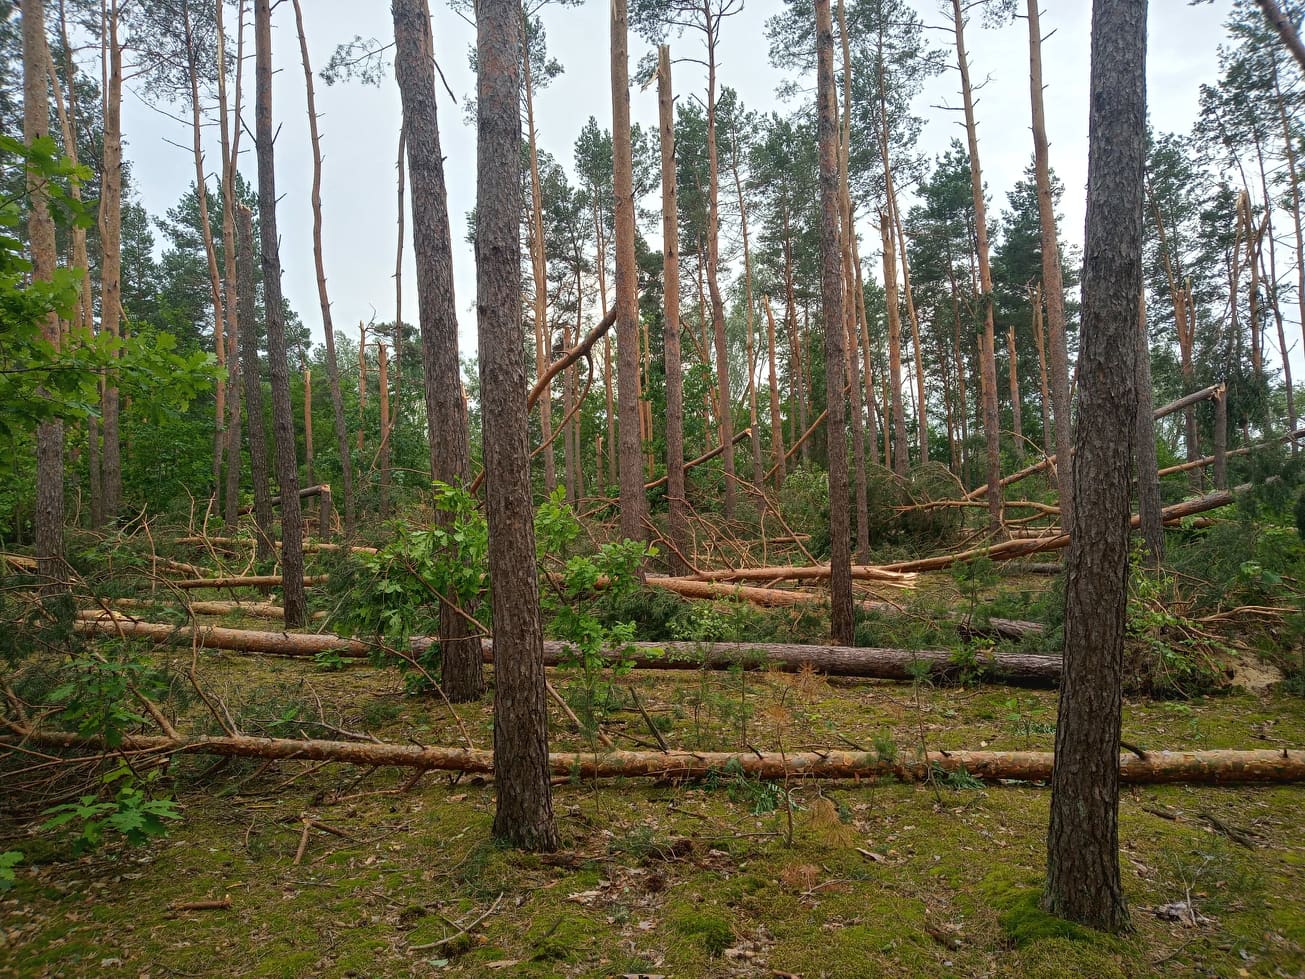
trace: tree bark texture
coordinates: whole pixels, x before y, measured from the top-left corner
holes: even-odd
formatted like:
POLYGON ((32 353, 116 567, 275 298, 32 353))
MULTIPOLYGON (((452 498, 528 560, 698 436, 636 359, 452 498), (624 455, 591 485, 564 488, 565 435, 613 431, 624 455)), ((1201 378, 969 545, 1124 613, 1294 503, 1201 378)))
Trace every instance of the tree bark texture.
POLYGON ((301 627, 306 621, 304 579, 302 515, 298 493, 299 477, 289 378, 288 353, 286 342, 276 212, 277 200, 273 138, 271 22, 270 0, 255 0, 256 88, 256 138, 263 282, 277 477, 283 499, 281 513, 283 588, 287 627, 301 627))
MULTIPOLYGON (((39 425, 36 438, 37 473, 35 519, 37 568, 48 592, 63 590, 55 583, 63 579, 64 465, 63 427, 60 420, 48 420, 39 425)), ((47 83, 47 53, 43 0, 27 0, 23 5, 21 23, 23 54, 23 135, 27 145, 49 135, 50 111, 47 83)), ((56 259, 55 227, 48 206, 48 192, 40 178, 29 175, 26 182, 29 207, 27 226, 31 256, 33 281, 50 281, 55 273, 56 259)), ((42 319, 41 328, 42 337, 56 349, 61 346, 60 326, 57 314, 52 310, 42 319)))
MULTIPOLYGON (((330 302, 327 288, 322 242, 322 211, 321 196, 322 160, 315 99, 315 90, 300 0, 294 0, 294 11, 304 74, 309 133, 313 156, 313 173, 310 198, 313 215, 313 244, 315 271, 326 353, 326 362, 337 448, 340 459, 342 490, 344 497, 345 535, 352 538, 356 525, 356 516, 351 455, 349 449, 330 302)), ((324 537, 329 534, 329 528, 322 527, 319 534, 324 537)))
POLYGON ((845 370, 842 264, 839 231, 838 127, 833 62, 833 30, 829 0, 815 0, 819 168, 821 215, 822 296, 826 374, 828 470, 829 482, 831 555, 831 641, 837 645, 852 645, 854 634, 850 565, 849 487, 846 438, 846 407, 843 386, 845 370))
POLYGON ((611 7, 611 80, 613 111, 613 140, 615 219, 617 372, 619 436, 619 476, 620 532, 626 539, 643 540, 645 535, 643 523, 647 510, 640 456, 638 365, 639 337, 638 280, 635 252, 635 213, 628 71, 628 13, 626 0, 613 0, 611 7))
POLYGON ((1147 324, 1145 295, 1139 300, 1136 339, 1135 383, 1137 396, 1134 467, 1141 534, 1146 550, 1147 562, 1157 568, 1164 558, 1164 530, 1159 483, 1158 464, 1152 401, 1152 383, 1151 358, 1147 324))
MULTIPOLYGON (((432 479, 457 487, 466 485, 470 471, 467 420, 461 393, 457 313, 454 290, 451 231, 438 122, 434 68, 434 46, 427 0, 392 0, 396 47, 395 68, 403 104, 420 326, 426 411, 432 479)), ((448 602, 441 603, 442 685, 447 696, 455 702, 480 699, 485 689, 481 666, 467 620, 448 602)), ((437 521, 446 526, 452 515, 437 510, 437 521)), ((527 486, 522 502, 529 507, 530 494, 527 486)))
POLYGON ((238 291, 240 308, 238 313, 241 372, 247 416, 246 430, 249 449, 256 530, 256 560, 260 566, 269 566, 274 559, 272 523, 273 519, 266 438, 254 297, 255 284, 252 215, 250 209, 242 204, 237 210, 238 272, 240 277, 238 291))
MULTIPOLYGON (((557 849, 559 839, 552 808, 548 747, 548 723, 530 483, 524 354, 521 342, 520 249, 520 51, 521 9, 517 0, 479 0, 477 11, 478 96, 477 101, 477 203, 475 236, 479 354, 483 416, 490 577, 493 591, 492 630, 497 639, 493 745, 499 762, 494 835, 517 847, 546 851, 557 849)), ((639 480, 638 446, 633 453, 633 476, 639 480)), ((635 422, 634 412, 622 421, 635 422)))
POLYGON ((1142 221, 1146 133, 1145 102, 1146 0, 1096 0, 1093 7, 1087 208, 1079 385, 1080 423, 1076 429, 1073 473, 1074 529, 1068 559, 1065 628, 1065 666, 1058 714, 1044 907, 1053 914, 1105 931, 1116 932, 1129 926, 1119 869, 1118 810, 1121 678, 1128 595, 1130 467, 1137 401, 1135 366, 1141 281, 1142 221))
POLYGON ((673 574, 686 571, 682 556, 689 553, 689 532, 686 513, 683 426, 683 379, 681 359, 678 217, 674 129, 673 89, 670 50, 667 44, 659 47, 658 94, 663 216, 664 368, 666 389, 666 408, 665 431, 669 536, 679 553, 672 552, 666 556, 673 574))
MULTIPOLYGON (((117 0, 108 0, 105 10, 102 55, 108 66, 103 103, 102 172, 98 224, 101 246, 101 331, 115 337, 121 334, 121 240, 122 150, 121 110, 122 96, 122 49, 118 41, 119 13, 117 0)), ((106 521, 116 521, 121 505, 122 486, 119 391, 111 380, 106 380, 102 393, 103 477, 103 510, 106 521)))

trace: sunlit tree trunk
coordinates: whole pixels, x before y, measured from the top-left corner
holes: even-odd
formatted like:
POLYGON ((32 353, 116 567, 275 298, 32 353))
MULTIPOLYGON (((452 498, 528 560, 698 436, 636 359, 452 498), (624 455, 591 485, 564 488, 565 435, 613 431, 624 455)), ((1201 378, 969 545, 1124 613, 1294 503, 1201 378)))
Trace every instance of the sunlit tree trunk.
POLYGON ((521 141, 519 57, 521 10, 518 0, 479 0, 477 11, 477 188, 476 207, 477 311, 483 419, 490 578, 493 590, 492 625, 495 647, 495 713, 494 734, 496 805, 493 834, 511 845, 538 852, 556 850, 559 839, 552 808, 548 746, 548 721, 530 480, 524 354, 521 342, 520 243, 521 184, 519 158, 521 141))
MULTIPOLYGON (((101 277, 100 330, 112 337, 121 336, 121 239, 122 149, 121 111, 122 93, 122 49, 119 42, 119 0, 109 0, 102 8, 102 58, 105 68, 103 105, 102 168, 98 222, 101 251, 101 277)), ((122 483, 119 392, 113 381, 106 381, 102 391, 103 477, 103 510, 106 521, 116 521, 121 505, 122 483)))

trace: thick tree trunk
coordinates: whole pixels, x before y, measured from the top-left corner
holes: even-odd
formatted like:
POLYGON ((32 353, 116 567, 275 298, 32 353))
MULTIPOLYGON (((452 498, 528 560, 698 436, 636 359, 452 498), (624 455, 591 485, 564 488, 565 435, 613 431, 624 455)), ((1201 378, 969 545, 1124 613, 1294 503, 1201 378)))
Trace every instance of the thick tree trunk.
POLYGON ((842 380, 845 373, 842 260, 839 238, 838 128, 833 61, 833 30, 829 0, 815 0, 818 77, 817 94, 821 213, 822 299, 825 340, 828 466, 829 480, 831 560, 831 641, 837 645, 852 645, 854 634, 850 564, 849 494, 846 441, 846 408, 842 380))
MULTIPOLYGON (((322 159, 315 101, 315 90, 300 1, 294 0, 294 10, 305 82, 309 131, 313 157, 313 173, 310 198, 313 215, 313 250, 318 294, 326 352, 326 362, 337 448, 340 458, 346 536, 352 537, 356 524, 352 468, 335 345, 334 330, 325 272, 322 242, 322 214, 321 197, 322 159)), ((319 530, 322 536, 329 535, 329 529, 324 527, 319 530)))
POLYGON ((1039 0, 1027 0, 1027 14, 1030 54, 1030 82, 1035 172, 1041 234, 1043 280, 1042 287, 1047 309, 1047 328, 1050 359, 1051 397, 1054 414, 1055 452, 1062 461, 1057 468, 1056 475, 1065 528, 1072 527, 1073 508, 1070 446, 1072 441, 1071 400, 1065 320, 1063 279, 1050 176, 1049 151, 1045 120, 1041 58, 1042 37, 1039 16, 1039 0))
POLYGON ((995 354, 994 298, 990 265, 986 208, 982 172, 978 150, 977 124, 975 118, 973 93, 964 38, 965 16, 962 0, 952 0, 953 18, 958 64, 961 80, 975 216, 975 232, 981 303, 984 321, 980 350, 980 362, 982 385, 983 423, 986 447, 989 514, 991 531, 998 532, 1002 522, 1000 439, 995 354))
MULTIPOLYGON (((548 724, 529 467, 524 353, 520 341, 520 60, 521 9, 517 0, 479 0, 477 12, 477 146, 478 170, 476 212, 477 306, 486 481, 486 511, 489 530, 489 568, 493 591, 492 630, 497 638, 494 743, 496 757, 500 760, 494 835, 513 845, 532 850, 556 850, 559 839, 552 808, 548 748, 548 724)), ((624 3, 613 6, 614 23, 620 5, 620 29, 624 37, 624 3)), ((638 448, 635 444, 632 474, 639 480, 638 448)), ((633 413, 623 418, 622 435, 631 435, 626 422, 634 422, 633 413)), ((628 299, 633 298, 633 278, 626 284, 628 299)), ((630 160, 626 125, 626 161, 630 160)), ((622 77, 621 94, 629 97, 622 77)), ((623 464, 622 480, 630 476, 623 464)))
MULTIPOLYGON (((43 590, 49 592, 62 591, 64 542, 64 454, 62 421, 52 420, 41 423, 37 431, 36 449, 37 477, 35 510, 37 571, 44 580, 43 590)), ((29 145, 49 135, 50 116, 47 83, 47 53, 43 0, 25 0, 22 14, 24 141, 29 145)), ((56 260, 55 227, 48 208, 48 190, 38 177, 27 175, 28 213, 27 228, 30 246, 32 281, 49 282, 55 274, 56 260)), ((52 311, 41 320, 42 337, 57 350, 61 345, 61 330, 57 314, 52 311)))
POLYGON ((681 362, 679 257, 677 189, 674 144, 674 118, 672 72, 669 45, 659 47, 658 92, 662 193, 664 323, 663 328, 666 411, 665 429, 669 536, 675 547, 666 557, 673 574, 685 571, 683 556, 690 552, 686 511, 683 428, 683 379, 681 362))
MULTIPOLYGON (((627 539, 644 540, 647 507, 641 463, 638 376, 639 327, 638 284, 635 250, 635 213, 628 74, 628 16, 626 0, 613 0, 611 11, 611 79, 613 114, 613 143, 616 253, 616 326, 618 354, 620 534, 627 539)), ((728 451, 727 470, 732 473, 732 446, 728 451)), ((733 494, 732 481, 727 480, 726 491, 733 494)))
POLYGON ((267 567, 274 559, 271 499, 262 392, 254 298, 255 272, 251 209, 241 204, 237 213, 237 225, 239 286, 238 293, 240 307, 238 316, 241 372, 247 416, 246 428, 251 464, 251 472, 256 528, 256 559, 259 565, 267 567))
POLYGON ((1152 567, 1158 567, 1164 559, 1164 532, 1152 400, 1151 357, 1146 315, 1145 295, 1139 301, 1136 343, 1135 384, 1137 395, 1134 466, 1141 534, 1145 545, 1147 561, 1152 567))
MULTIPOLYGON (((114 337, 121 335, 121 239, 122 149, 121 111, 122 95, 122 49, 118 41, 119 13, 118 0, 110 0, 102 9, 102 57, 106 65, 107 80, 103 99, 102 174, 98 218, 101 252, 101 276, 100 331, 114 337)), ((119 391, 111 380, 106 380, 102 393, 103 475, 103 508, 105 520, 112 522, 117 519, 121 504, 122 482, 119 391)))
POLYGON ((255 0, 256 82, 256 134, 263 283, 277 475, 282 497, 281 520, 283 587, 287 627, 300 627, 306 620, 301 510, 298 494, 299 480, 296 443, 290 394, 288 355, 285 331, 276 212, 277 200, 273 141, 271 21, 270 0, 255 0))
MULTIPOLYGON (((465 486, 470 476, 467 418, 461 394, 457 311, 454 292, 451 230, 438 123, 434 69, 434 47, 427 0, 392 0, 396 48, 395 69, 402 100, 408 158, 414 250, 416 262, 426 412, 432 479, 457 487, 465 486)), ((458 613, 451 595, 441 604, 442 686, 450 701, 461 702, 477 700, 485 693, 483 673, 466 618, 458 613)), ((450 526, 451 514, 438 510, 437 519, 442 526, 450 526)), ((520 503, 530 506, 529 489, 520 503)), ((524 381, 520 393, 524 401, 524 381)))
POLYGON ((1065 665, 1057 722, 1044 907, 1053 914, 1105 931, 1120 931, 1129 925, 1120 875, 1118 844, 1118 804, 1122 671, 1128 596, 1130 463, 1137 408, 1135 367, 1141 279, 1142 224, 1146 122, 1145 103, 1146 0, 1096 0, 1093 10, 1087 213, 1083 291, 1082 346, 1079 362, 1080 425, 1076 428, 1073 473, 1074 532, 1068 559, 1065 629, 1065 665))

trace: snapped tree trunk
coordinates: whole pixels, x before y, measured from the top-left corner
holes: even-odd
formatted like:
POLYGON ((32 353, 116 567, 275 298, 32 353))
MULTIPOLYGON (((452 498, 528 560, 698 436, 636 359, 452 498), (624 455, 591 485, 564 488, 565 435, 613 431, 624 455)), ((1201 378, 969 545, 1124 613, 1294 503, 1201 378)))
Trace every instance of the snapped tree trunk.
MULTIPOLYGON (((548 747, 548 724, 529 467, 524 352, 520 341, 521 305, 520 289, 521 125, 519 109, 521 8, 517 0, 479 0, 477 11, 477 185, 475 237, 479 346, 490 575, 493 591, 492 629, 497 641, 494 738, 498 786, 494 834, 512 845, 532 850, 555 850, 560 843, 552 809, 548 747)), ((636 443, 632 471, 622 467, 622 479, 640 476, 636 443)), ((620 6, 621 33, 624 37, 624 2, 613 5, 613 22, 620 6)), ((622 422, 636 422, 633 413, 622 422)))
POLYGON ((842 381, 845 373, 842 262, 839 235, 838 127, 833 59, 833 26, 829 0, 815 0, 818 82, 816 95, 818 107, 819 174, 821 207, 820 241, 822 264, 821 292, 824 321, 827 413, 826 429, 828 450, 831 556, 831 641, 837 645, 852 645, 853 637, 848 467, 846 441, 846 407, 842 381))
POLYGON ((1118 803, 1122 668, 1128 597, 1130 465, 1137 406, 1135 366, 1142 267, 1142 220, 1146 130, 1145 93, 1146 0, 1096 0, 1093 7, 1087 211, 1079 383, 1080 423, 1076 429, 1073 473, 1075 521, 1068 559, 1065 625, 1065 665, 1057 720, 1044 908, 1053 914, 1105 931, 1116 932, 1129 926, 1120 874, 1118 844, 1118 803))
MULTIPOLYGON (((348 442, 330 302, 327 288, 322 245, 322 212, 321 197, 322 159, 315 101, 315 90, 300 0, 294 0, 294 10, 305 82, 309 131, 313 160, 313 172, 310 198, 313 215, 313 253, 326 354, 326 363, 337 449, 340 458, 342 490, 344 498, 345 534, 351 538, 357 525, 353 485, 352 463, 348 442)), ((323 527, 319 532, 324 537, 329 534, 329 528, 323 527)))
POLYGON ((277 199, 273 139, 271 22, 270 0, 255 0, 256 90, 256 142, 264 298, 277 476, 282 497, 281 520, 283 595, 287 627, 300 627, 307 621, 304 587, 303 534, 296 443, 291 402, 276 214, 277 199))
MULTIPOLYGON (((470 475, 467 421, 461 391, 451 233, 438 122, 434 68, 434 47, 427 0, 392 0, 396 47, 395 68, 403 106, 417 282, 426 412, 432 479, 457 487, 465 486, 470 475)), ((478 700, 485 691, 483 673, 466 618, 457 611, 453 595, 441 603, 442 685, 450 701, 478 700)), ((436 519, 445 527, 453 519, 451 514, 439 509, 436 519)), ((528 506, 531 497, 527 487, 522 502, 528 506)), ((524 402, 524 380, 520 392, 524 402)))

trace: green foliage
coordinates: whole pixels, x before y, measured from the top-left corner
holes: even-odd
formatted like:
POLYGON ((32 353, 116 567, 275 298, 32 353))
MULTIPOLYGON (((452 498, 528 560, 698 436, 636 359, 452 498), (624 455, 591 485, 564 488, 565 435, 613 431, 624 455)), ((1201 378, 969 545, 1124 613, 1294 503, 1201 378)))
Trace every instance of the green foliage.
POLYGON ((24 853, 17 851, 5 851, 0 854, 0 893, 11 889, 16 882, 16 876, 15 867, 24 860, 24 853))
POLYGON ((951 770, 946 770, 936 762, 931 764, 932 772, 932 781, 955 791, 979 789, 983 787, 982 781, 974 777, 963 765, 951 770))
POLYGON ((72 659, 68 662, 64 682, 49 695, 52 702, 65 705, 58 719, 84 737, 101 737, 108 748, 117 748, 132 727, 144 723, 145 718, 133 708, 131 698, 135 691, 146 697, 158 697, 167 690, 166 680, 158 670, 136 659, 129 651, 121 650, 115 654, 111 649, 109 655, 93 654, 72 659))
POLYGON ((181 819, 175 804, 168 796, 152 797, 149 790, 160 774, 157 770, 152 771, 142 782, 126 764, 102 776, 103 789, 116 787, 111 798, 102 801, 97 794, 83 795, 77 802, 59 805, 45 811, 50 818, 40 827, 44 831, 67 828, 78 831, 73 843, 75 853, 81 853, 99 846, 104 840, 106 832, 119 834, 132 844, 139 845, 166 834, 167 822, 181 819))

